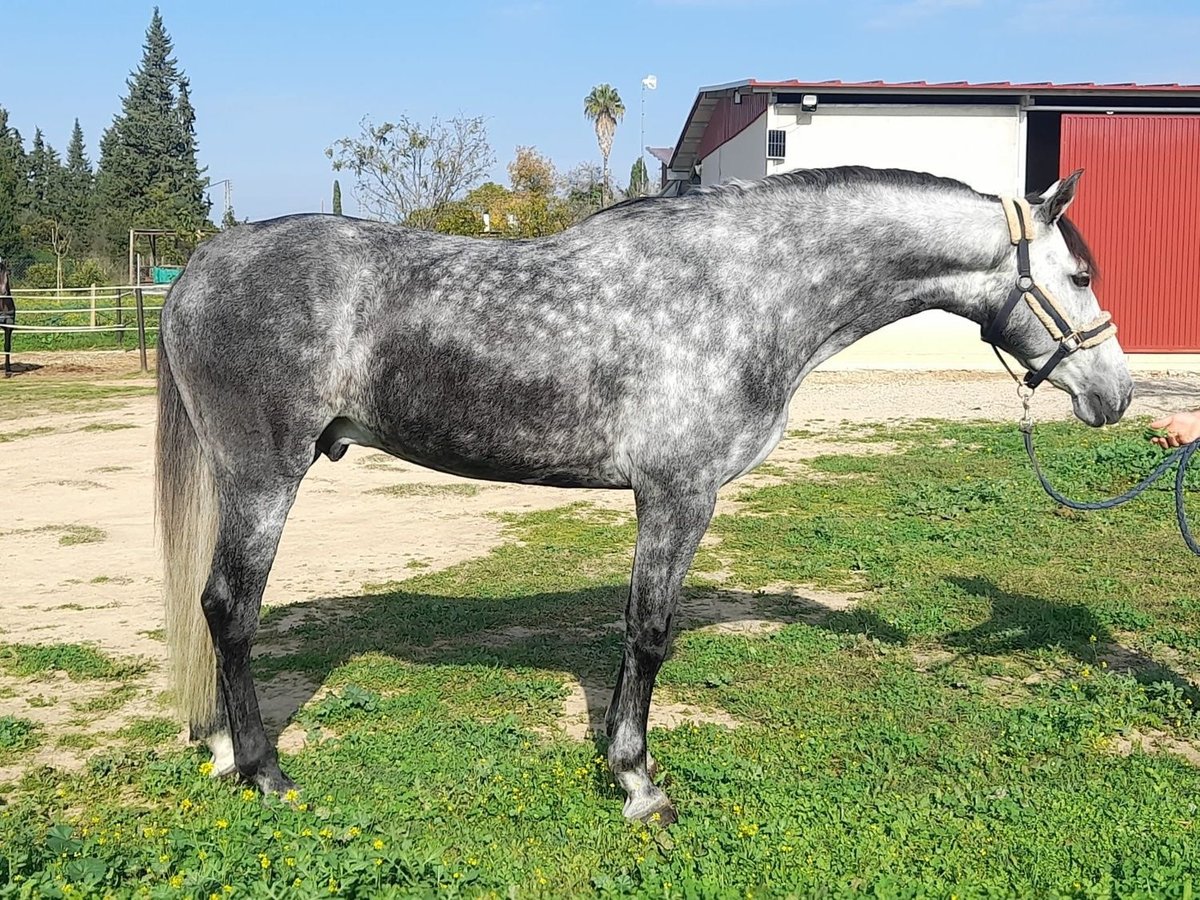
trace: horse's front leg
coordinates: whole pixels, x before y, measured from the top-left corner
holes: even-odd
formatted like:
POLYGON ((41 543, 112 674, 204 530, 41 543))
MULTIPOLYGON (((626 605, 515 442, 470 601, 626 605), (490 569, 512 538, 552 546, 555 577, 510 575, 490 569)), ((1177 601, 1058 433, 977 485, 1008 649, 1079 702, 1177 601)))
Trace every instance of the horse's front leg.
POLYGON ((10 359, 12 336, 12 328, 3 328, 4 336, 4 352, 5 356, 4 369, 6 378, 11 377, 11 366, 10 359))
POLYGON ((656 815, 663 825, 675 820, 675 812, 665 793, 653 783, 649 769, 646 733, 654 682, 668 647, 671 621, 685 575, 711 518, 715 503, 715 488, 656 483, 641 486, 635 491, 638 520, 638 535, 626 619, 626 631, 623 661, 608 718, 610 741, 608 756, 611 771, 628 796, 623 811, 629 819, 650 820, 656 815))

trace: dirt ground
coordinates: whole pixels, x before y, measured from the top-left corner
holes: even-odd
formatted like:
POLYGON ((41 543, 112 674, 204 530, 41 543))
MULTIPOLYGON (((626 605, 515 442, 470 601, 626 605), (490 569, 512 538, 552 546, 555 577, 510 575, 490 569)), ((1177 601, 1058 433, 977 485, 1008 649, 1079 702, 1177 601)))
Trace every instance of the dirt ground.
MULTIPOLYGON (((147 395, 86 413, 39 415, 2 421, 2 432, 42 431, 0 443, 0 557, 3 561, 0 642, 35 643, 89 642, 112 654, 144 656, 155 664, 139 694, 117 711, 82 722, 77 712, 97 687, 62 679, 34 681, 0 675, 0 713, 30 718, 52 731, 75 727, 109 733, 133 716, 166 714, 160 699, 163 684, 159 574, 153 534, 152 453, 155 401, 147 395)), ((501 525, 494 513, 527 511, 581 500, 633 511, 628 492, 585 491, 472 482, 428 471, 374 451, 352 448, 340 462, 319 461, 305 480, 287 526, 266 594, 267 605, 357 594, 363 585, 397 580, 484 554, 501 540, 501 525)), ((777 452, 782 460, 848 448, 837 440, 856 424, 927 418, 1016 420, 1021 408, 1008 376, 958 372, 916 373, 814 373, 798 392, 792 405, 790 428, 829 433, 829 437, 788 438, 777 452)), ((147 383, 124 377, 132 361, 126 356, 72 359, 56 353, 51 364, 27 357, 18 379, 29 381, 55 377, 129 384, 147 383)), ((1141 417, 1200 405, 1200 376, 1142 377, 1130 416, 1141 417)), ((1070 401, 1058 391, 1042 390, 1034 405, 1039 419, 1069 417, 1070 401)), ((570 734, 583 727, 590 713, 576 689, 565 713, 570 734)), ((47 745, 34 762, 71 764, 72 751, 47 745)), ((662 708, 662 723, 703 716, 702 711, 662 708)), ((737 619, 736 603, 722 618, 737 619)), ((826 597, 823 602, 839 605, 846 598, 826 597)), ((0 782, 15 774, 0 768, 0 782)))

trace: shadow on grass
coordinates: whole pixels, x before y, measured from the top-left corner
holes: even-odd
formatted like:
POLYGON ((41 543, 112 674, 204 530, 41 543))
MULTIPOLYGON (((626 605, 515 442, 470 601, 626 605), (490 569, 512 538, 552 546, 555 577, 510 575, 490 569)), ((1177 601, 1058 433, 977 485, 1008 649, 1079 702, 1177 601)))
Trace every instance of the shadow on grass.
POLYGON ((1063 604, 1030 595, 1005 591, 986 578, 951 577, 946 581, 963 591, 987 600, 993 609, 991 619, 971 629, 950 633, 943 637, 942 642, 970 653, 992 655, 1009 652, 1059 647, 1082 663, 1094 663, 1103 658, 1112 671, 1130 675, 1144 685, 1166 682, 1179 689, 1192 702, 1193 708, 1200 708, 1200 690, 1187 678, 1141 652, 1124 646, 1090 609, 1082 604, 1063 604))
MULTIPOLYGON (((620 661, 626 585, 605 584, 572 591, 496 597, 456 597, 401 590, 378 594, 309 601, 269 610, 265 615, 261 655, 254 661, 261 702, 273 738, 308 701, 333 671, 359 655, 374 653, 420 665, 467 665, 566 672, 580 683, 585 695, 590 731, 599 736, 620 661)), ((965 654, 987 656, 1058 647, 1086 664, 1105 657, 1114 671, 1127 672, 1144 684, 1167 682, 1176 686, 1200 709, 1200 691, 1185 677, 1139 652, 1124 648, 1087 607, 1002 590, 987 578, 951 577, 947 583, 990 602, 992 617, 974 628, 948 633, 940 642, 965 654)), ((858 634, 890 644, 905 645, 909 635, 861 607, 834 611, 799 594, 750 594, 695 587, 687 591, 676 620, 675 634, 750 619, 786 624, 802 622, 840 634, 858 634), (711 602, 715 596, 731 602, 711 602)))
MULTIPOLYGON (((333 671, 359 655, 375 653, 421 665, 476 665, 564 672, 576 679, 585 693, 590 732, 600 735, 620 661, 627 585, 607 584, 571 591, 500 597, 455 597, 400 590, 377 594, 309 601, 266 610, 254 668, 268 733, 275 737, 300 708, 308 702, 333 671)), ((908 636, 866 609, 832 610, 800 594, 743 593, 709 588, 688 588, 675 618, 674 636, 700 628, 731 626, 748 618, 782 624, 803 622, 842 634, 859 634, 889 643, 904 644, 908 636)))

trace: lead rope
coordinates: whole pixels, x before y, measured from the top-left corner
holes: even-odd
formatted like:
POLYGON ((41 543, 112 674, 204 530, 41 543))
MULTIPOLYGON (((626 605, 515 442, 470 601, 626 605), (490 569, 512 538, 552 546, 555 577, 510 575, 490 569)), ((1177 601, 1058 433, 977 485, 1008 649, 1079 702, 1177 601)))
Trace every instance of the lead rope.
POLYGON ((1185 481, 1187 472, 1195 455, 1200 448, 1200 439, 1181 446, 1161 461, 1155 469, 1135 486, 1115 497, 1098 501, 1079 501, 1068 498, 1052 486, 1041 468, 1036 455, 1033 442, 1034 425, 1031 412, 1031 401, 1034 391, 1022 384, 1018 378, 1018 393, 1023 403, 1023 413, 1020 425, 1024 446, 1035 474, 1041 486, 1050 497, 1063 506, 1080 511, 1092 511, 1116 508, 1140 496, 1175 466, 1175 512, 1180 533, 1189 550, 1200 556, 1200 545, 1192 534, 1187 517, 1185 503, 1185 481))

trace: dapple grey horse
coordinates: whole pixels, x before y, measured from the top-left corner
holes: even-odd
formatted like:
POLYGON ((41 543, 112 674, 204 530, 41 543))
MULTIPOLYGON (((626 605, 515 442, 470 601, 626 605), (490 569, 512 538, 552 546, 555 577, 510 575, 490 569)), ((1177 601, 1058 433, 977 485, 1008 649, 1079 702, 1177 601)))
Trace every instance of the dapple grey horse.
MULTIPOLYGON (((861 337, 905 316, 938 307, 987 326, 1006 307, 996 341, 1031 368, 1063 347, 1025 304, 1004 305, 1017 275, 1017 256, 1000 200, 959 183, 909 171, 840 168, 799 172, 618 205, 558 235, 530 241, 487 241, 441 235, 338 216, 299 215, 232 229, 200 246, 165 302, 159 351, 158 502, 174 695, 196 738, 208 741, 217 774, 237 773, 270 793, 291 789, 262 724, 249 662, 264 586, 298 485, 318 457, 340 458, 350 443, 373 447, 426 467, 475 478, 543 485, 633 490, 638 523, 622 660, 607 718, 610 769, 626 793, 625 816, 671 821, 675 810, 655 781, 646 741, 648 710, 684 577, 712 514, 718 488, 760 464, 785 433, 789 401, 808 372, 861 337)), ((1089 280, 1090 255, 1063 213, 1074 197, 1078 173, 1034 199, 1028 251, 1034 274, 1065 314, 1084 322, 1100 314, 1089 280)), ((1072 396, 1077 416, 1094 427, 1119 420, 1132 396, 1132 381, 1116 340, 1067 354, 1050 379, 1072 396)))

